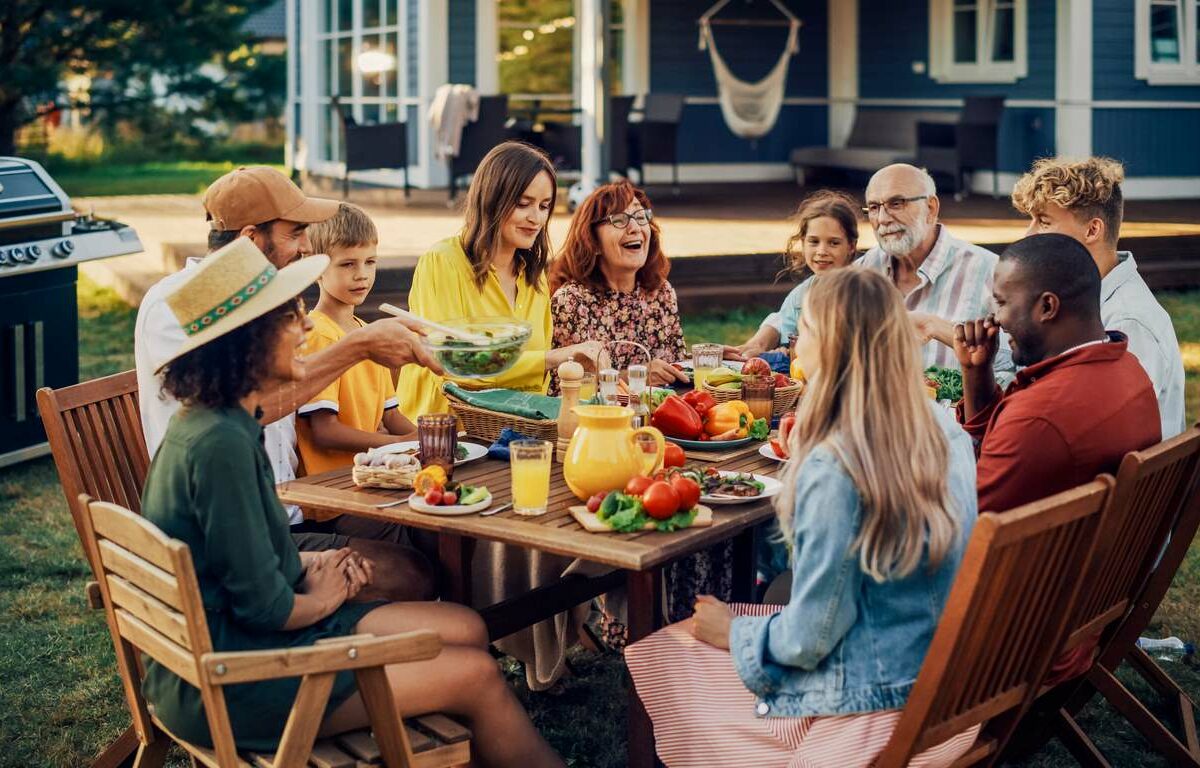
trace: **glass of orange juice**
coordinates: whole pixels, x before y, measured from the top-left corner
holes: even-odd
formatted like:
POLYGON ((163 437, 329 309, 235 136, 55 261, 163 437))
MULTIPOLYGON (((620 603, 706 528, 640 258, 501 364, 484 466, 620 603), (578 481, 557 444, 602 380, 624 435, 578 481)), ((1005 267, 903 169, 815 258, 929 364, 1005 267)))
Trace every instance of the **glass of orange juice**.
POLYGON ((585 372, 580 380, 579 399, 580 403, 587 403, 595 398, 597 391, 597 381, 596 374, 592 372, 585 372))
POLYGON ((553 443, 545 440, 517 440, 509 444, 512 485, 512 495, 514 512, 519 515, 534 516, 546 514, 548 501, 553 443))
POLYGON ((707 343, 699 343, 692 346, 693 363, 693 388, 698 391, 702 391, 708 374, 721 365, 724 349, 721 344, 707 343))
POLYGON ((635 444, 641 451, 642 474, 649 476, 657 469, 659 459, 658 452, 658 445, 652 434, 643 433, 636 433, 634 437, 635 444))

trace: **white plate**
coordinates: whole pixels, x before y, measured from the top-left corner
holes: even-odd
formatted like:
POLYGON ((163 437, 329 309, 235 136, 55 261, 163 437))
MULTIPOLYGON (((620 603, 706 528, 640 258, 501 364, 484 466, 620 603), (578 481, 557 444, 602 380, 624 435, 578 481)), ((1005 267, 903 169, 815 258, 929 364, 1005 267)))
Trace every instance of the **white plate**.
POLYGON ((772 448, 769 442, 765 442, 760 448, 758 452, 761 456, 777 461, 782 462, 787 460, 778 456, 772 448))
MULTIPOLYGON (((705 504, 720 505, 731 505, 763 500, 775 496, 782 489, 782 483, 768 476, 757 474, 752 474, 754 479, 764 484, 763 492, 756 496, 740 497, 702 495, 700 500, 705 504)), ((746 473, 722 471, 721 476, 733 476, 746 473)))
MULTIPOLYGON (((371 449, 368 453, 376 454, 381 453, 400 453, 410 450, 419 449, 419 441, 402 441, 371 449)), ((465 448, 467 453, 466 457, 455 461, 456 466, 487 456, 487 448, 478 444, 460 441, 457 444, 465 448)))
POLYGON ((415 511, 427 514, 445 516, 454 516, 472 514, 486 509, 492 503, 492 495, 489 491, 484 500, 471 505, 433 506, 426 504, 423 498, 414 493, 408 500, 409 506, 415 511))

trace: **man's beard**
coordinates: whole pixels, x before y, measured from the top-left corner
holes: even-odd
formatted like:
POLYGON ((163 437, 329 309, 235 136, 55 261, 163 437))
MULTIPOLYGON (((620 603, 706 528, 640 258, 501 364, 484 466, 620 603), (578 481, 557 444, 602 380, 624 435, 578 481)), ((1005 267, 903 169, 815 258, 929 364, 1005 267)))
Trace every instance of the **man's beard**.
POLYGON ((932 225, 923 218, 924 210, 921 217, 908 226, 896 223, 878 229, 876 233, 878 242, 881 249, 890 256, 897 258, 905 257, 914 251, 919 244, 923 243, 930 231, 932 225), (898 238, 883 238, 883 232, 900 232, 903 234, 898 238))

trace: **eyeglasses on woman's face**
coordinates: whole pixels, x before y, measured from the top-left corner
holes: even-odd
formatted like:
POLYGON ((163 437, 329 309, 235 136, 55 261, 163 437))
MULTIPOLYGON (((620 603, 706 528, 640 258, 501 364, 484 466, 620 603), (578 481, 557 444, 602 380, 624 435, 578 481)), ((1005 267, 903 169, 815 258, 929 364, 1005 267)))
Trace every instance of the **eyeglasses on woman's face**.
POLYGON ((903 197, 893 197, 881 202, 870 202, 864 207, 860 209, 870 217, 874 217, 878 215, 881 209, 885 209, 892 214, 896 214, 904 210, 910 203, 922 200, 928 199, 930 195, 921 195, 923 196, 903 197))
POLYGON ((631 220, 641 226, 646 226, 653 218, 653 213, 651 209, 640 209, 632 213, 617 213, 606 216, 596 223, 608 223, 618 229, 625 229, 631 220))

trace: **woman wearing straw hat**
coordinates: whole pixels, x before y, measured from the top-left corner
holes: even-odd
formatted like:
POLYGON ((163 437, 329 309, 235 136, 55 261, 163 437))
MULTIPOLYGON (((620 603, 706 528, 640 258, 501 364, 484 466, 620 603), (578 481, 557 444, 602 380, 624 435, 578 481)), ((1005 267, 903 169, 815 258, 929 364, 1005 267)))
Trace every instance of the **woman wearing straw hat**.
MULTIPOLYGON (((403 716, 440 710, 465 717, 473 728, 481 764, 559 766, 560 761, 535 730, 488 653, 486 632, 480 617, 465 607, 439 603, 349 603, 373 578, 374 563, 346 549, 300 554, 289 534, 286 514, 277 499, 271 467, 261 442, 262 428, 255 416, 263 408, 262 395, 304 375, 298 351, 310 326, 297 295, 316 280, 328 263, 327 256, 312 256, 278 270, 244 237, 208 257, 166 300, 188 340, 159 365, 167 392, 184 404, 171 421, 148 475, 143 500, 144 517, 191 548, 215 651, 308 646, 324 638, 363 632, 383 636, 425 627, 439 633, 445 646, 436 658, 389 669, 389 680, 403 716)), ((299 684, 297 678, 233 686, 225 694, 238 747, 264 752, 276 749, 299 684)), ((143 694, 166 726, 179 736, 203 744, 212 744, 198 691, 152 660, 147 665, 143 694)), ((351 673, 338 674, 321 729, 325 735, 367 725, 367 716, 351 673)))

